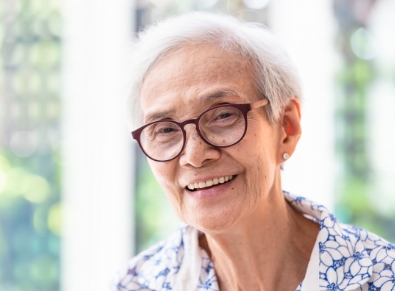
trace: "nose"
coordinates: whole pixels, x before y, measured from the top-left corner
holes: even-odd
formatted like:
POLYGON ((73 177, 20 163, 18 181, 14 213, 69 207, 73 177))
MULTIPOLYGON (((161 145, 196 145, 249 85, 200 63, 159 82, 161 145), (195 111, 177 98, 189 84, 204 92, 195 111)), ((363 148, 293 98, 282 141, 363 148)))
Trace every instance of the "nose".
POLYGON ((190 165, 194 167, 201 167, 206 164, 212 161, 219 159, 220 155, 220 149, 214 147, 206 143, 198 133, 194 124, 189 124, 184 127, 186 134, 186 139, 183 151, 180 157, 180 164, 184 166, 190 165))

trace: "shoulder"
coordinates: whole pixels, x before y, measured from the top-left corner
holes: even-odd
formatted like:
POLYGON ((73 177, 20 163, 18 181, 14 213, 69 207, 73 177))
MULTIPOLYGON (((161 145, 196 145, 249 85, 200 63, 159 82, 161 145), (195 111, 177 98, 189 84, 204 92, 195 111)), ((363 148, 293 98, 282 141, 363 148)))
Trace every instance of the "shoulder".
POLYGON ((350 225, 341 224, 342 229, 345 234, 352 237, 356 240, 362 243, 371 260, 374 265, 378 263, 383 261, 383 259, 387 258, 395 260, 395 244, 391 243, 375 234, 359 227, 354 226, 350 225))
POLYGON ((112 284, 112 291, 137 291, 166 290, 170 289, 170 283, 172 278, 178 271, 181 265, 184 253, 184 237, 189 234, 187 233, 188 226, 183 226, 176 231, 172 236, 156 244, 132 258, 123 269, 119 271, 112 284))
MULTIPOLYGON (((369 290, 395 290, 395 244, 389 242, 375 234, 361 228, 355 226, 345 225, 341 225, 343 232, 359 242, 363 245, 363 249, 361 251, 366 253, 371 261, 371 276, 367 283, 369 290)), ((355 250, 355 254, 357 254, 359 250, 355 250)))

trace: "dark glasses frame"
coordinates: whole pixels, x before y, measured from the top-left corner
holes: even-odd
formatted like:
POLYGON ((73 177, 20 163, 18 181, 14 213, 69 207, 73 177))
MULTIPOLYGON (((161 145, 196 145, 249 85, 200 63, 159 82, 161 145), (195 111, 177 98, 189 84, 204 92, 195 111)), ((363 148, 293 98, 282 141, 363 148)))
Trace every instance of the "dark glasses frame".
POLYGON ((200 114, 197 118, 193 119, 186 120, 180 123, 172 120, 161 120, 152 122, 145 125, 131 132, 132 136, 138 143, 141 149, 146 156, 152 160, 159 162, 165 162, 170 161, 176 158, 181 154, 184 149, 186 142, 186 132, 184 128, 187 124, 194 124, 197 132, 201 139, 205 141, 208 144, 216 148, 224 148, 232 146, 236 144, 241 141, 244 137, 248 128, 247 117, 248 112, 252 110, 269 104, 269 99, 263 99, 253 103, 239 104, 225 104, 209 108, 200 114), (235 142, 229 145, 223 146, 219 146, 211 143, 204 137, 200 131, 199 124, 201 117, 208 111, 223 107, 230 107, 228 106, 238 109, 243 115, 245 122, 245 128, 242 136, 235 142), (181 128, 183 135, 183 144, 179 153, 173 157, 169 159, 165 160, 160 160, 152 158, 149 154, 146 153, 141 143, 140 138, 142 131, 147 127, 153 124, 159 123, 166 122, 177 124, 176 125, 181 128))

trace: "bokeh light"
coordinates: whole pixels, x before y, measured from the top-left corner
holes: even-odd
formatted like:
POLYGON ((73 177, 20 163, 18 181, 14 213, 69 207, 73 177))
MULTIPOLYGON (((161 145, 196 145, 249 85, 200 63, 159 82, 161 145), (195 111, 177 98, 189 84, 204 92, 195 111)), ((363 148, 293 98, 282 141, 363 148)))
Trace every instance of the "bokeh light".
POLYGON ((357 29, 351 37, 350 42, 352 50, 355 54, 357 56, 362 59, 366 60, 370 60, 374 58, 378 55, 378 51, 377 47, 376 42, 373 36, 369 31, 364 28, 360 27, 362 28, 357 29))
POLYGON ((19 157, 25 158, 30 156, 36 151, 37 147, 37 140, 36 136, 33 132, 29 131, 18 131, 13 134, 10 141, 10 148, 15 155, 19 157))
POLYGON ((4 193, 14 196, 18 196, 25 192, 27 189, 27 185, 25 181, 29 174, 24 168, 20 167, 13 167, 13 168, 8 171, 7 171, 5 183, 4 193))
POLYGON ((47 181, 43 178, 39 176, 35 175, 29 175, 24 179, 23 183, 25 183, 23 197, 24 195, 24 198, 33 203, 42 203, 48 198, 50 190, 50 187, 47 181))
POLYGON ((48 227, 51 231, 53 233, 57 235, 60 235, 61 233, 61 206, 58 202, 57 204, 54 204, 50 209, 48 215, 48 219, 47 221, 48 227))

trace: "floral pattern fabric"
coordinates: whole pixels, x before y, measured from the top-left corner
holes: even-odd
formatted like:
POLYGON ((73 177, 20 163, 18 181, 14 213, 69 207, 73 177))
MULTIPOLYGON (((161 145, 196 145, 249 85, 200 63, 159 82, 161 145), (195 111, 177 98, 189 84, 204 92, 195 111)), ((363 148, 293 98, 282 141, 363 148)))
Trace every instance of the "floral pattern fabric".
MULTIPOLYGON (((320 225, 320 229, 306 273, 304 280, 296 287, 296 291, 338 290, 357 291, 395 291, 395 245, 390 243, 376 235, 360 228, 339 223, 334 216, 323 206, 302 197, 297 197, 284 192, 285 199, 295 208, 320 225)), ((182 226, 170 238, 155 245, 130 260, 127 265, 117 276, 112 287, 112 291, 190 291, 219 291, 219 288, 213 264, 209 256, 198 244, 199 231, 190 226, 182 226)))

